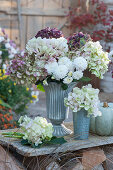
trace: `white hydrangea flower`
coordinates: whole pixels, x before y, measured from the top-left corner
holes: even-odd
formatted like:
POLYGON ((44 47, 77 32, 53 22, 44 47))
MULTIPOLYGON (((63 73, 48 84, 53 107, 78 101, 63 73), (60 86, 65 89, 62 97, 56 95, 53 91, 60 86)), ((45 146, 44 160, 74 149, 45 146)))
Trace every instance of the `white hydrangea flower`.
POLYGON ((86 59, 85 59, 82 57, 78 57, 74 59, 73 65, 75 66, 76 70, 79 70, 83 71, 87 69, 87 63, 86 59))
POLYGON ((35 119, 34 120, 26 116, 21 116, 18 122, 19 122, 20 126, 20 127, 24 133, 23 139, 27 139, 28 141, 29 142, 36 145, 37 146, 42 143, 42 140, 50 140, 52 138, 53 128, 52 124, 47 122, 47 120, 45 118, 41 117, 35 117, 35 119))
POLYGON ((73 74, 73 79, 79 80, 80 79, 83 77, 83 72, 81 71, 75 71, 73 74))
POLYGON ((53 75, 57 81, 58 80, 63 79, 65 76, 66 78, 66 76, 68 72, 68 68, 64 65, 58 65, 58 67, 56 68, 54 68, 53 75))
POLYGON ((96 42, 88 41, 90 42, 86 42, 85 46, 82 48, 81 55, 83 57, 87 60, 88 64, 89 71, 91 71, 91 73, 96 75, 98 77, 102 79, 104 74, 108 69, 108 65, 110 60, 109 61, 108 54, 108 53, 103 51, 102 47, 98 41, 96 42))
POLYGON ((96 117, 96 116, 100 116, 101 114, 101 112, 99 110, 99 106, 100 102, 98 97, 99 91, 98 89, 93 89, 91 85, 86 85, 88 86, 83 86, 82 89, 81 89, 77 87, 73 88, 73 91, 69 93, 67 98, 64 99, 64 102, 66 106, 71 108, 74 111, 72 112, 76 112, 82 109, 85 109, 87 111, 87 115, 89 116, 92 115, 96 117))
POLYGON ((58 62, 59 65, 64 65, 69 69, 67 70, 72 70, 73 65, 71 60, 69 58, 65 57, 61 57, 58 62))
POLYGON ((51 62, 45 65, 45 69, 46 69, 49 75, 51 75, 54 71, 55 70, 59 69, 58 68, 58 63, 56 62, 51 62))
POLYGON ((61 37, 56 39, 57 38, 48 39, 44 38, 42 39, 41 37, 35 38, 36 37, 32 38, 33 39, 29 40, 26 46, 26 49, 29 55, 32 55, 34 53, 38 55, 44 54, 44 53, 48 55, 49 53, 52 57, 54 55, 59 56, 61 55, 62 56, 66 55, 64 54, 68 52, 68 48, 67 41, 65 38, 61 37))

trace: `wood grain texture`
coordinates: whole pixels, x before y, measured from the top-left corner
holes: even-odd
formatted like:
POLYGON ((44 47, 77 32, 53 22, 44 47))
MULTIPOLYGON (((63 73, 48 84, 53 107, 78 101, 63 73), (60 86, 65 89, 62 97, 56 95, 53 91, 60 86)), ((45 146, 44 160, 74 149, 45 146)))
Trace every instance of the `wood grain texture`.
POLYGON ((56 27, 63 30, 68 36, 69 32, 68 29, 65 25, 66 19, 66 17, 68 13, 68 9, 70 2, 70 0, 20 0, 21 6, 21 12, 20 10, 21 18, 21 33, 22 39, 20 44, 19 39, 19 34, 18 15, 17 0, 0 0, 0 2, 2 1, 1 5, 0 6, 0 26, 5 28, 7 33, 8 33, 9 37, 17 43, 17 45, 20 45, 21 43, 22 49, 25 48, 25 44, 26 44, 28 40, 35 36, 36 34, 39 30, 48 26, 54 28, 52 27, 56 27))
MULTIPOLYGON (((24 156, 30 157, 35 156, 44 155, 54 153, 64 152, 71 151, 76 151, 82 149, 90 148, 98 146, 108 145, 113 143, 113 136, 107 137, 103 136, 103 137, 95 135, 89 135, 89 139, 87 140, 74 140, 74 136, 73 134, 65 137, 65 138, 67 141, 67 143, 65 143, 59 146, 60 145, 43 146, 45 147, 39 148, 33 148, 29 146, 27 146, 21 145, 20 141, 19 139, 15 140, 17 139, 3 137, 2 133, 4 132, 8 132, 10 130, 1 130, 0 133, 0 144, 3 146, 7 146, 12 149, 16 150, 16 152, 24 156)), ((70 123, 70 128, 72 125, 72 123, 70 123)), ((68 126, 69 128, 69 124, 68 122, 68 126)), ((66 126, 66 123, 65 124, 66 126)), ((14 130, 15 132, 15 129, 14 130)), ((16 130, 17 132, 17 129, 16 130)))

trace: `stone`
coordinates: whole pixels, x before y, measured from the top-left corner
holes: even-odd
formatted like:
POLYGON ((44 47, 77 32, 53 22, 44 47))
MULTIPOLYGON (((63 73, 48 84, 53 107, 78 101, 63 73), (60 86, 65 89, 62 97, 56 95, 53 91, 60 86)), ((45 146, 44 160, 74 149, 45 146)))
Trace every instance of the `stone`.
POLYGON ((100 164, 106 160, 106 157, 103 150, 99 148, 91 148, 93 149, 89 149, 83 152, 82 163, 82 164, 84 168, 84 169, 89 170, 100 164))

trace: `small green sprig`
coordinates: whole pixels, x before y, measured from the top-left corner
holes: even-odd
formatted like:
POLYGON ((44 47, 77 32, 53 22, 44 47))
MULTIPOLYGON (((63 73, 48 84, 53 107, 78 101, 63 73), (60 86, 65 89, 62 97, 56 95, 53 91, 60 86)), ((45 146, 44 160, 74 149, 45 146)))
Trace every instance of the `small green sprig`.
POLYGON ((4 137, 14 138, 23 139, 24 134, 16 132, 5 132, 7 133, 3 133, 1 134, 5 136, 4 137))

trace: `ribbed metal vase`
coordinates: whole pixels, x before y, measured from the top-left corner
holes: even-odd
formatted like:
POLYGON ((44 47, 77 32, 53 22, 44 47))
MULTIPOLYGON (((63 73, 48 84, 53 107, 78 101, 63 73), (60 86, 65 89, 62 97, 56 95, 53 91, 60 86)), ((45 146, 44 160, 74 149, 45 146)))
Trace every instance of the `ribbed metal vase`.
POLYGON ((87 111, 83 109, 77 112, 78 113, 73 112, 73 120, 74 132, 74 136, 75 140, 78 139, 79 140, 88 139, 89 133, 90 118, 91 117, 87 117, 87 111))
POLYGON ((64 98, 68 96, 68 93, 72 91, 73 87, 75 87, 76 83, 70 83, 67 90, 63 90, 61 86, 62 85, 54 82, 50 82, 48 86, 44 86, 45 91, 46 95, 46 105, 47 113, 47 117, 51 122, 53 126, 54 130, 53 135, 56 136, 64 136, 72 133, 72 131, 68 129, 62 124, 66 117, 66 107, 64 105, 64 98))

